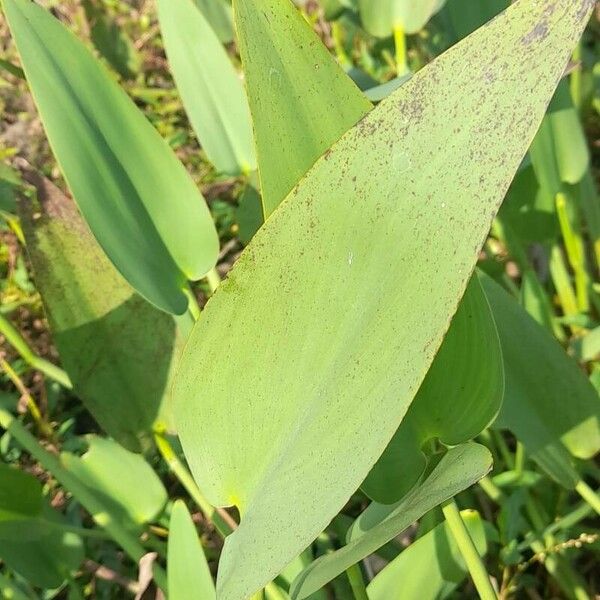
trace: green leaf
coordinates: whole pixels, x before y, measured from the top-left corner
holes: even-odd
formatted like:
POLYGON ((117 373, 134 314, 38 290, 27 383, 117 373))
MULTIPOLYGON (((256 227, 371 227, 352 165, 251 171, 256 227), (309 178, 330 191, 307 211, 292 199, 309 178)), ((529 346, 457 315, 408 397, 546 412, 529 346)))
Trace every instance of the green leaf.
POLYGON ((52 521, 53 525, 50 532, 45 531, 35 539, 27 540, 3 539, 0 544, 0 557, 7 567, 17 572, 34 586, 42 588, 57 588, 79 567, 85 556, 83 542, 79 536, 60 527, 66 520, 58 513, 47 506, 44 509, 44 524, 52 521))
MULTIPOLYGON (((494 21, 428 65, 373 110, 324 154, 261 228, 210 301, 186 345, 174 391, 174 410, 184 450, 199 486, 214 505, 238 505, 242 516, 240 527, 225 541, 217 585, 223 600, 245 597, 263 586, 315 538, 358 487, 399 426, 438 349, 467 284, 492 219, 534 135, 570 53, 588 18, 591 2, 564 0, 545 6, 531 0, 520 0, 494 21)), ((266 22, 262 9, 269 9, 266 0, 253 6, 237 4, 243 22, 260 22, 264 36, 277 29, 277 19, 266 22)), ((264 61, 260 48, 249 55, 264 61)))
POLYGON ((116 270, 97 243, 71 200, 50 182, 29 168, 24 167, 25 178, 36 187, 37 199, 19 202, 19 211, 37 286, 42 296, 55 343, 78 396, 103 428, 118 441, 129 449, 139 452, 143 438, 147 438, 154 422, 159 419, 170 425, 172 420, 164 400, 174 371, 174 359, 182 349, 188 327, 183 316, 176 322, 173 317, 157 309, 136 294, 116 270))
POLYGON ((193 0, 158 0, 158 13, 161 31, 170 66, 185 108, 195 132, 208 158, 220 173, 235 175, 251 171, 256 168, 249 109, 242 83, 219 39, 193 0))
POLYGON ((168 544, 168 588, 170 600, 186 600, 193 598, 204 600, 216 599, 214 583, 195 527, 191 517, 183 501, 177 500, 173 506, 170 520, 168 544))
POLYGON ((301 15, 289 0, 234 0, 234 12, 254 128, 259 166, 264 215, 269 216, 292 188, 327 148, 370 110, 371 104, 344 73, 301 15))
POLYGON ((290 593, 293 600, 300 600, 315 592, 349 567, 366 557, 391 540, 431 509, 468 487, 483 477, 491 468, 492 460, 488 451, 481 445, 468 443, 449 450, 425 481, 405 497, 402 501, 391 507, 383 520, 372 522, 367 526, 363 523, 361 529, 353 528, 350 534, 350 541, 341 549, 317 559, 298 576, 292 586, 290 593))
MULTIPOLYGON (((167 493, 159 478, 142 456, 126 450, 112 440, 90 435, 89 440, 89 450, 81 457, 68 453, 62 453, 61 459, 65 467, 75 475, 94 494, 101 498, 103 505, 108 505, 113 509, 110 513, 118 515, 124 525, 141 524, 152 521, 162 510, 167 500, 167 493)), ((103 514, 93 515, 98 524, 103 524, 104 520, 103 514)))
MULTIPOLYGON (((453 536, 446 522, 435 527, 425 535, 414 542, 376 576, 370 583, 367 589, 370 600, 441 600, 449 596, 466 577, 467 569, 453 536)), ((472 510, 463 510, 460 514, 481 557, 486 555, 487 545, 483 523, 478 513, 472 510)))
POLYGON ((495 426, 510 429, 527 449, 529 454, 558 481, 567 487, 573 487, 579 478, 570 463, 566 449, 577 458, 590 458, 600 450, 600 404, 596 391, 574 361, 569 357, 546 329, 540 325, 494 281, 483 275, 481 281, 493 311, 501 343, 505 366, 505 395, 503 404, 495 426))
POLYGON ((380 458, 361 487, 375 501, 385 503, 395 503, 416 484, 426 469, 427 461, 423 449, 430 440, 439 439, 442 443, 452 446, 473 439, 494 420, 501 406, 504 390, 504 376, 500 343, 491 311, 478 279, 473 277, 437 355, 402 423, 380 458))
POLYGON ((38 518, 42 509, 42 487, 38 480, 31 475, 20 470, 0 464, 0 538, 3 542, 8 539, 15 539, 19 540, 38 537, 40 535, 38 518))
POLYGON ((442 8, 446 0, 421 0, 417 2, 413 0, 380 0, 376 2, 369 0, 359 0, 358 3, 361 20, 367 31, 371 34, 378 37, 387 37, 393 34, 394 27, 399 26, 405 33, 412 34, 422 29, 432 16, 442 8))
POLYGON ((230 43, 234 38, 233 20, 231 7, 226 0, 193 0, 197 7, 202 13, 222 43, 230 43))
POLYGON ((187 279, 199 279, 214 266, 218 252, 218 239, 207 207, 193 181, 168 146, 133 103, 79 40, 57 20, 39 6, 27 0, 3 0, 4 10, 50 143, 80 210, 109 258, 138 292, 161 309, 177 314, 185 313, 188 301, 184 291, 187 279))

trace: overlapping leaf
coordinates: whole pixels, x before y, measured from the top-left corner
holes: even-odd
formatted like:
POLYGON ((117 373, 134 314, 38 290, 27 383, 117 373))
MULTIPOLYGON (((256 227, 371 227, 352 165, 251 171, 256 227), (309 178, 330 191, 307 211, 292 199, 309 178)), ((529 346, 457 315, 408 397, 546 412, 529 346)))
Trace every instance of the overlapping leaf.
POLYGON ((163 401, 174 369, 175 356, 179 353, 189 325, 183 317, 177 319, 157 309, 136 294, 116 270, 96 242, 72 201, 46 179, 26 168, 26 177, 36 188, 38 200, 21 202, 19 208, 29 256, 33 265, 36 284, 42 295, 51 329, 63 363, 81 400, 103 428, 120 443, 132 450, 139 451, 141 440, 147 436, 154 422, 159 418, 169 424, 173 421, 163 401))
MULTIPOLYGON (((379 573, 369 584, 367 591, 370 600, 442 600, 450 595, 466 577, 467 570, 459 550, 446 522, 438 525, 413 543, 379 573)), ((485 556, 487 549, 485 533, 482 520, 476 511, 466 510, 461 512, 461 516, 480 555, 485 556)))
POLYGON ((187 307, 186 280, 200 278, 215 265, 218 252, 218 239, 207 207, 193 181, 166 143, 83 44, 57 20, 35 3, 27 0, 3 0, 3 7, 49 140, 67 182, 80 209, 91 229, 110 259, 137 291, 161 309, 177 314, 185 313, 187 307))
POLYGON ((469 443, 451 449, 440 461, 423 483, 410 492, 401 502, 387 507, 382 519, 356 522, 349 533, 350 539, 346 546, 337 551, 319 558, 306 568, 295 580, 290 591, 293 600, 302 600, 319 589, 351 566, 375 551, 398 535, 412 523, 434 507, 468 487, 483 477, 491 468, 492 459, 487 449, 480 445, 469 443))
MULTIPOLYGON (((368 115, 324 154, 253 239, 224 283, 210 301, 187 346, 173 393, 183 446, 198 483, 214 504, 240 506, 242 524, 225 542, 217 585, 222 599, 246 597, 266 583, 313 539, 345 503, 392 437, 428 369, 464 291, 491 220, 537 128, 572 49, 586 22, 592 3, 561 0, 546 6, 532 0, 520 0, 502 15, 426 67, 368 115)), ((258 19, 267 33, 266 1, 246 5, 247 20, 258 19)))
POLYGON ((600 400, 596 391, 574 361, 568 356, 547 330, 540 325, 514 300, 501 287, 488 277, 482 276, 482 283, 495 317, 505 363, 506 386, 503 405, 495 426, 510 429, 525 446, 532 457, 556 479, 567 487, 573 487, 577 482, 577 474, 570 465, 567 451, 579 458, 590 458, 600 450, 600 400))
POLYGON ((427 464, 427 457, 423 450, 427 442, 437 439, 448 445, 456 445, 472 439, 491 423, 501 406, 504 390, 504 376, 500 344, 492 314, 477 277, 473 277, 437 355, 425 379, 398 430, 363 484, 362 489, 374 500, 385 503, 396 502, 416 484, 425 471, 427 464))
POLYGON ((270 215, 286 195, 326 149, 369 111, 371 105, 339 67, 292 4, 286 0, 237 0, 234 4, 240 51, 248 84, 248 95, 253 121, 261 181, 264 216, 270 215))
MULTIPOLYGON (((233 175, 251 171, 256 168, 249 109, 242 83, 221 43, 205 17, 192 0, 159 0, 158 10, 161 32, 170 66, 185 108, 195 132, 208 158, 219 172, 233 175)), ((220 3, 212 1, 215 8, 220 3)))

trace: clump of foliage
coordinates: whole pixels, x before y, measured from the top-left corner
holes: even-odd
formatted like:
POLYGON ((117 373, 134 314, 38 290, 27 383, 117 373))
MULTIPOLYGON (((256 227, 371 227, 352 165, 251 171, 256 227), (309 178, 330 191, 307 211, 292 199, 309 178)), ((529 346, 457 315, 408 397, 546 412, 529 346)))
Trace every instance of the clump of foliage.
POLYGON ((0 591, 8 598, 163 597, 177 599, 384 599, 552 597, 590 598, 597 590, 599 495, 595 492, 600 444, 600 282, 600 214, 589 142, 598 122, 593 73, 596 43, 591 0, 495 0, 475 6, 469 0, 387 1, 330 0, 296 6, 289 0, 157 0, 155 7, 85 0, 82 5, 41 6, 27 0, 1 0, 12 44, 2 60, 6 130, 14 134, 21 102, 31 116, 34 103, 44 130, 3 136, 0 194, 4 264, 0 329, 8 345, 0 360, 6 390, 0 398, 0 591))

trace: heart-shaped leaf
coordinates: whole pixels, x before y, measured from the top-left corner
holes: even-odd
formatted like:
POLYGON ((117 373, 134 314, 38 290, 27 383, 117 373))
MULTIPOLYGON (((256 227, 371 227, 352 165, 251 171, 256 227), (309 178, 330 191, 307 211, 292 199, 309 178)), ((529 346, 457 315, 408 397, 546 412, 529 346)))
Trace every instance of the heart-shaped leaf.
MULTIPOLYGON (((438 349, 465 288, 492 219, 532 139, 592 7, 590 0, 561 0, 546 6, 532 0, 519 0, 502 15, 430 64, 372 111, 328 150, 265 223, 207 306, 184 351, 174 389, 174 404, 182 443, 197 482, 214 505, 238 505, 243 518, 239 528, 225 541, 217 586, 223 600, 244 598, 259 589, 317 536, 362 481, 399 426, 438 349)), ((248 16, 269 23, 258 1, 248 16)))
POLYGON ((37 4, 28 0, 3 0, 3 7, 51 146, 80 210, 103 249, 128 282, 143 296, 163 310, 177 314, 185 313, 188 302, 185 290, 187 279, 199 279, 215 265, 218 252, 218 238, 208 209, 193 181, 168 146, 135 105, 82 43, 56 19, 37 4))

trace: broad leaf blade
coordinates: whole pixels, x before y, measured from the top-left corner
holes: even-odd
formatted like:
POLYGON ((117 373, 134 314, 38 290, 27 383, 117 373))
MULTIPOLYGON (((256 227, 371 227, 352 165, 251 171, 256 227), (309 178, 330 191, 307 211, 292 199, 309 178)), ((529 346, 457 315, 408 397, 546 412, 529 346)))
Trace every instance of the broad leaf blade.
POLYGON ((228 43, 232 41, 234 36, 232 10, 227 0, 193 0, 197 7, 201 11, 212 28, 215 32, 222 43, 228 43))
POLYGON ((97 243, 71 200, 49 181, 25 166, 25 178, 36 187, 37 201, 20 201, 19 211, 37 286, 41 293, 53 336, 62 360, 77 393, 87 408, 106 431, 128 449, 139 451, 142 439, 148 436, 154 422, 160 418, 170 425, 172 419, 163 401, 173 372, 175 359, 182 347, 187 327, 183 316, 177 324, 173 317, 157 309, 136 294, 116 270, 97 243))
POLYGON ((249 109, 242 83, 218 38, 201 11, 195 5, 193 0, 159 0, 158 11, 161 32, 170 66, 185 108, 195 132, 208 158, 220 173, 235 175, 256 169, 249 109))
POLYGON ((315 165, 255 236, 224 283, 209 302, 186 347, 174 391, 175 409, 183 446, 198 483, 213 504, 240 506, 242 524, 225 542, 218 583, 222 599, 245 597, 260 588, 316 537, 356 489, 392 437, 426 373, 454 314, 494 215, 534 135, 573 46, 586 24, 591 2, 563 0, 547 6, 531 0, 520 0, 502 15, 423 69, 340 139, 315 165))
POLYGON ((372 107, 370 103, 343 72, 290 0, 234 0, 234 11, 253 121, 259 165, 264 214, 268 216, 319 157, 372 107))
POLYGON ((191 517, 183 501, 177 500, 173 506, 170 520, 168 546, 168 588, 170 600, 186 600, 193 598, 200 600, 214 600, 216 596, 213 580, 195 527, 191 517))
POLYGON ((398 535, 411 524, 431 509, 468 487, 483 477, 491 469, 492 459, 487 449, 477 444, 467 444, 451 449, 435 468, 426 480, 399 503, 392 508, 386 518, 356 536, 342 549, 318 559, 300 574, 293 583, 290 593, 293 600, 301 600, 319 589, 351 566, 375 551, 398 535))
MULTIPOLYGON (((369 600, 441 600, 449 596, 466 577, 467 569, 453 536, 446 522, 438 525, 413 543, 394 560, 375 576, 367 588, 369 600)), ((482 520, 476 511, 466 510, 461 512, 461 516, 480 555, 484 557, 488 549, 482 520)))
POLYGON ((509 428, 525 446, 533 458, 552 471, 552 462, 559 460, 562 464, 554 468, 556 478, 568 486, 569 478, 568 460, 565 467, 565 446, 574 457, 590 458, 600 450, 600 402, 596 391, 574 361, 565 352, 547 330, 540 325, 506 292, 490 278, 482 275, 481 280, 495 317, 505 362, 506 387, 503 405, 495 426, 509 428))
POLYGON ((199 279, 215 264, 218 251, 218 239, 207 207, 191 178, 164 141, 132 102, 79 40, 44 9, 29 0, 4 0, 3 6, 49 140, 67 182, 89 226, 111 260, 139 293, 165 311, 181 315, 187 308, 187 298, 183 290, 187 279, 199 279))

